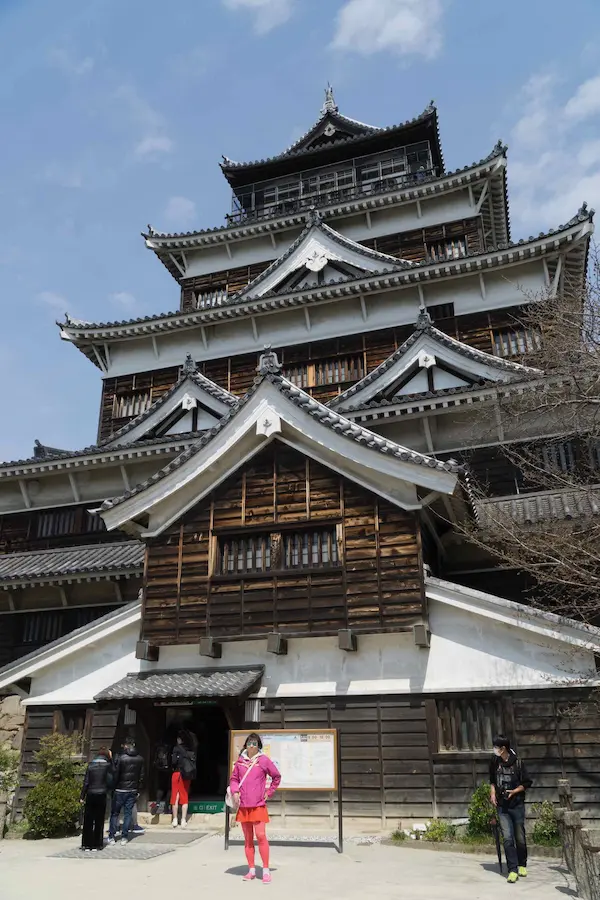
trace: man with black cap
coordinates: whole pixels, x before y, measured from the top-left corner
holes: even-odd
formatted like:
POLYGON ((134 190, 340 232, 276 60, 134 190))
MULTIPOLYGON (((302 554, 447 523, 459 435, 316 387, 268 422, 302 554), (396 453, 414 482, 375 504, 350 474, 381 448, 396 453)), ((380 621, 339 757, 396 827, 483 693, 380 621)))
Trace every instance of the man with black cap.
POLYGON ((121 844, 127 844, 134 806, 144 777, 144 759, 137 751, 134 740, 127 740, 124 744, 124 752, 117 760, 114 773, 114 789, 109 828, 109 834, 108 843, 115 843, 115 837, 120 811, 124 809, 124 814, 121 844))
POLYGON ((493 755, 490 762, 491 801, 496 807, 503 838, 508 870, 508 883, 515 883, 519 877, 527 877, 527 850, 525 828, 525 792, 532 784, 523 762, 511 748, 509 738, 499 735, 493 739, 493 755))

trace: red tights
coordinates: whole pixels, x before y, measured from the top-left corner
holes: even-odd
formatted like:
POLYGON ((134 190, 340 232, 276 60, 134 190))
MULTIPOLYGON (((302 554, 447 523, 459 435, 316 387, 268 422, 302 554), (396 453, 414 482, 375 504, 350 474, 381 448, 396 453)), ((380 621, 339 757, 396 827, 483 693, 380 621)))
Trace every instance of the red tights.
POLYGON ((250 868, 254 868, 255 864, 254 834, 255 832, 261 859, 264 868, 269 868, 269 846, 266 834, 266 827, 265 823, 242 823, 242 827, 245 840, 245 854, 250 868))

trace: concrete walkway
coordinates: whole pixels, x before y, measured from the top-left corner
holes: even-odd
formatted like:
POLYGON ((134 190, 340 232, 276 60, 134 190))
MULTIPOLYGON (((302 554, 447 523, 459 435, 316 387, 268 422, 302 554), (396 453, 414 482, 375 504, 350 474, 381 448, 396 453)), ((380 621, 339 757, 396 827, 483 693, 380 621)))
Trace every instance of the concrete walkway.
MULTIPOLYGON (((349 843, 343 856, 327 846, 277 846, 272 848, 273 883, 268 889, 271 896, 293 900, 331 898, 349 900, 369 898, 415 900, 493 900, 512 894, 531 900, 563 900, 564 896, 576 897, 571 883, 557 860, 532 861, 528 878, 511 887, 499 873, 493 857, 444 853, 376 845, 366 846, 349 843)), ((81 900, 109 900, 113 897, 139 897, 145 900, 162 900, 170 896, 191 897, 206 896, 206 891, 214 891, 214 896, 250 894, 267 890, 261 883, 243 884, 240 879, 245 870, 243 848, 235 845, 226 854, 221 836, 210 835, 152 859, 125 860, 109 858, 107 853, 83 855, 75 860, 51 857, 79 844, 78 840, 48 841, 0 841, 0 897, 4 900, 81 900)))

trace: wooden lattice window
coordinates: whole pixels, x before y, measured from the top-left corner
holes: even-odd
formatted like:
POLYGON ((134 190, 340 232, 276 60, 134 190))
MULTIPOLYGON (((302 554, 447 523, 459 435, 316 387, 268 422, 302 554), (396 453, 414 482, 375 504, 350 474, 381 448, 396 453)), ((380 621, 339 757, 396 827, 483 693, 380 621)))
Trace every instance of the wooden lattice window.
POLYGON ((339 565, 339 558, 336 528, 329 528, 287 533, 282 534, 283 550, 282 557, 282 568, 288 569, 329 567, 339 565))
POLYGON ((576 469, 576 456, 574 443, 570 441, 550 443, 539 448, 540 465, 546 470, 554 472, 571 473, 576 469))
POLYGON ((501 357, 510 357, 535 352, 541 350, 541 335, 536 329, 519 326, 514 327, 509 326, 501 329, 494 329, 493 335, 494 341, 494 355, 501 357))
POLYGON ((37 520, 37 538, 52 537, 78 533, 77 520, 78 509, 66 509, 43 513, 39 513, 37 520))
POLYGON ((465 235, 454 237, 439 241, 428 242, 427 247, 427 255, 432 259, 436 261, 462 258, 467 255, 467 243, 465 235))
POLYGON ((61 611, 44 611, 40 612, 23 614, 21 619, 22 623, 21 639, 23 644, 41 645, 49 643, 59 638, 62 634, 62 615, 61 611))
POLYGON ((114 399, 113 412, 113 418, 118 419, 135 417, 145 412, 151 405, 151 395, 150 391, 133 391, 123 394, 116 395, 114 399))
POLYGON ((339 565, 340 561, 337 527, 333 526, 262 534, 223 536, 218 539, 218 549, 216 575, 240 575, 290 569, 325 568, 339 565))
POLYGON ((502 704, 500 700, 486 699, 447 699, 437 701, 438 743, 440 752, 491 751, 493 736, 504 733, 502 704))
POLYGON ((283 369, 283 375, 296 386, 301 388, 331 385, 353 381, 357 381, 363 378, 365 373, 363 353, 359 353, 343 357, 335 357, 305 364, 299 364, 288 366, 283 369))
POLYGON ((271 567, 271 536, 267 534, 253 535, 247 536, 240 535, 221 538, 219 546, 220 574, 227 575, 269 571, 271 567))
POLYGON ((450 302, 427 307, 427 310, 433 322, 435 322, 454 317, 455 312, 454 303, 450 302))

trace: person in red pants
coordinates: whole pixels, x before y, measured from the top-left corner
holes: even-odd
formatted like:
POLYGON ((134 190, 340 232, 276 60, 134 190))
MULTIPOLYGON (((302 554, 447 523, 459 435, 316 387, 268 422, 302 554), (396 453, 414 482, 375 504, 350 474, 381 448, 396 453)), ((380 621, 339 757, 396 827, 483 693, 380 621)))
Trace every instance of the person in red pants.
POLYGON ((281 774, 275 765, 262 751, 261 737, 253 732, 246 740, 243 751, 235 764, 230 783, 230 791, 239 806, 236 819, 241 825, 244 835, 246 857, 249 869, 243 880, 248 882, 256 878, 254 838, 256 838, 263 867, 263 883, 271 883, 271 876, 269 866, 269 846, 266 834, 266 825, 269 821, 266 803, 274 794, 281 782, 281 774), (267 789, 267 776, 271 779, 270 784, 267 789))
POLYGON ((191 783, 196 777, 196 754, 192 748, 193 744, 190 733, 182 730, 177 737, 177 742, 172 754, 172 788, 171 795, 172 817, 172 827, 178 827, 178 808, 181 804, 181 827, 185 828, 187 824, 187 817, 189 798, 189 791, 191 783))

